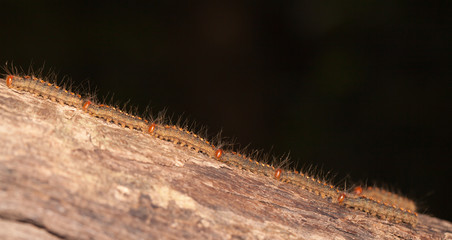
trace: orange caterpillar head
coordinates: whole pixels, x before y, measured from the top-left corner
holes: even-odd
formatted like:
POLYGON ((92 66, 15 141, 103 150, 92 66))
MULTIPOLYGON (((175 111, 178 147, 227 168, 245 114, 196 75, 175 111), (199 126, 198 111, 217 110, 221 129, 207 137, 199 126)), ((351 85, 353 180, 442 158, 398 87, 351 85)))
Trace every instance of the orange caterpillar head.
POLYGON ((282 173, 282 169, 278 168, 275 172, 274 177, 275 175, 275 178, 279 180, 279 178, 280 178, 282 173))
POLYGON ((363 191, 363 190, 361 186, 357 186, 357 188, 356 186, 352 192, 357 195, 361 195, 363 191))
POLYGON ((341 193, 338 198, 339 205, 340 204, 344 201, 345 197, 346 199, 346 194, 345 193, 341 193))
POLYGON ((13 76, 12 75, 8 75, 6 78, 6 85, 9 87, 11 87, 12 83, 13 76))
POLYGON ((88 100, 83 104, 82 109, 85 111, 87 111, 88 107, 92 104, 92 102, 88 100))
POLYGON ((220 159, 223 154, 223 150, 222 149, 218 149, 217 151, 216 149, 215 156, 217 159, 220 159))
POLYGON ((148 131, 149 133, 153 133, 155 129, 156 124, 154 123, 153 123, 149 126, 148 131))

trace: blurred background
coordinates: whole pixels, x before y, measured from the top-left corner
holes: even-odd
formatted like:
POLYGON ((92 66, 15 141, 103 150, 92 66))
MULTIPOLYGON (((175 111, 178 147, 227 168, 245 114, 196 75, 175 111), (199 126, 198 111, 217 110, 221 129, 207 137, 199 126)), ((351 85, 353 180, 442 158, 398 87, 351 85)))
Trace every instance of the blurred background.
POLYGON ((121 4, 108 1, 0 1, 1 15, 0 62, 12 61, 26 69, 30 65, 51 67, 63 76, 70 76, 74 85, 82 87, 84 93, 95 91, 100 99, 113 95, 120 104, 128 101, 142 113, 148 105, 155 113, 166 108, 170 114, 193 120, 208 127, 210 136, 222 130, 223 136, 234 139, 238 146, 269 150, 278 155, 288 152, 298 166, 316 166, 324 172, 330 171, 336 175, 335 182, 349 184, 359 182, 386 187, 414 199, 421 207, 420 212, 452 221, 451 166, 451 106, 452 100, 451 1, 305 1, 201 1, 197 2, 167 1, 148 1, 144 4, 133 1, 121 4))

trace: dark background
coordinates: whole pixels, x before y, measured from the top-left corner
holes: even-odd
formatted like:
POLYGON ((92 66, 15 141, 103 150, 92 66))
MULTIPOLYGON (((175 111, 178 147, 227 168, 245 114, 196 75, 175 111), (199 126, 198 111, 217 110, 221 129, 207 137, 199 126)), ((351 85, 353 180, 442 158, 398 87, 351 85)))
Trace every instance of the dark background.
POLYGON ((170 114, 181 115, 209 128, 212 135, 222 130, 224 136, 232 137, 242 146, 252 143, 250 148, 271 150, 276 154, 290 153, 294 161, 299 161, 299 166, 316 166, 323 171, 336 173, 336 182, 349 184, 360 181, 387 187, 412 198, 421 206, 421 212, 452 221, 451 188, 451 106, 452 101, 451 62, 451 1, 440 1, 353 1, 207 1, 194 3, 171 1, 118 4, 111 2, 21 1, 1 2, 2 16, 0 23, 0 62, 12 61, 26 69, 32 62, 38 67, 44 63, 63 75, 71 76, 76 87, 82 85, 87 93, 96 89, 100 99, 114 92, 114 99, 122 103, 130 99, 130 105, 138 107, 141 113, 148 105, 156 112, 167 107, 170 114))

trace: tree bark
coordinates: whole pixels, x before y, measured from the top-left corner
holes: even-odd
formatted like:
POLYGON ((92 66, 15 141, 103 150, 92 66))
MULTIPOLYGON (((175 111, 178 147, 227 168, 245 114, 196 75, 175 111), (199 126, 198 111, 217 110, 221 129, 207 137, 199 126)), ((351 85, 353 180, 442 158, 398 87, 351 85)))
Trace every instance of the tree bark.
POLYGON ((452 223, 421 214, 416 228, 406 224, 395 224, 331 202, 311 193, 288 184, 228 166, 204 155, 134 130, 127 129, 91 116, 78 109, 7 88, 3 78, 0 82, 0 140, 2 144, 0 151, 0 239, 443 239, 452 238, 452 223))

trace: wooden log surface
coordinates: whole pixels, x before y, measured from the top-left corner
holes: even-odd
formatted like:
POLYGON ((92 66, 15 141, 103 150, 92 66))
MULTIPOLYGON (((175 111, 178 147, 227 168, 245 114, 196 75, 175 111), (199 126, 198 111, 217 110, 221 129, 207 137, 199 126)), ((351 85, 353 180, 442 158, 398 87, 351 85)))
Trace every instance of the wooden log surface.
POLYGON ((80 110, 37 97, 31 94, 7 88, 4 80, 0 79, 0 201, 0 239, 452 239, 452 223, 421 214, 417 226, 392 223, 340 205, 289 184, 228 166, 204 155, 134 130, 127 129, 91 116, 80 110))

